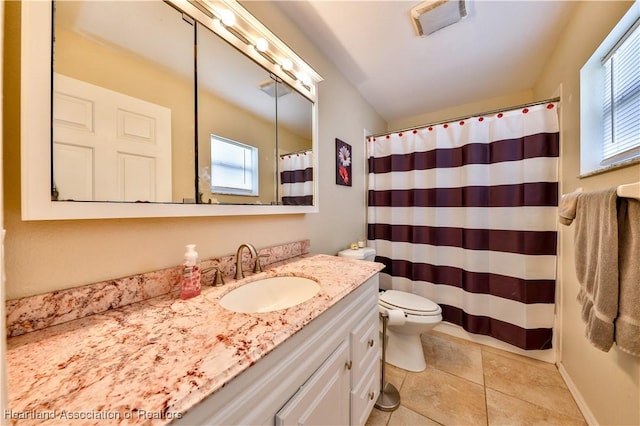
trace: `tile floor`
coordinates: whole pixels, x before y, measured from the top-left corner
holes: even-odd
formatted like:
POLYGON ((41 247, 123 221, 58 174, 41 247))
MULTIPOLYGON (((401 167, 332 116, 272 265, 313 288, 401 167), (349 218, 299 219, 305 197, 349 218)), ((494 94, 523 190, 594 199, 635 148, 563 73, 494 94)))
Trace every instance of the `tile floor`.
POLYGON ((431 332, 421 336, 427 361, 427 369, 419 374, 388 365, 386 370, 387 380, 400 391, 401 406, 393 412, 384 412, 374 409, 367 422, 367 426, 382 425, 546 425, 587 425, 557 369, 554 365, 478 344, 437 332, 431 332))

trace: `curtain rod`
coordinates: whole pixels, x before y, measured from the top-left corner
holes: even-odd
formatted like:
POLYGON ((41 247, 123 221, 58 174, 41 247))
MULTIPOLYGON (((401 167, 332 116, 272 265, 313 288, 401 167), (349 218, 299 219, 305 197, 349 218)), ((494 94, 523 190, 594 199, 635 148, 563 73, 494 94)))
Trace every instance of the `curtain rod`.
POLYGON ((300 150, 283 154, 278 155, 281 157, 283 157, 289 155, 293 155, 298 154, 307 153, 312 151, 312 149, 302 149, 304 150, 300 150))
POLYGON ((389 135, 393 133, 405 132, 407 131, 448 123, 464 120, 478 116, 492 115, 492 114, 528 107, 539 105, 551 102, 556 102, 560 101, 560 97, 555 97, 549 99, 533 102, 513 106, 509 107, 492 110, 465 116, 444 120, 434 122, 427 124, 419 125, 401 129, 389 131, 388 132, 367 136, 367 138, 374 138, 389 135))

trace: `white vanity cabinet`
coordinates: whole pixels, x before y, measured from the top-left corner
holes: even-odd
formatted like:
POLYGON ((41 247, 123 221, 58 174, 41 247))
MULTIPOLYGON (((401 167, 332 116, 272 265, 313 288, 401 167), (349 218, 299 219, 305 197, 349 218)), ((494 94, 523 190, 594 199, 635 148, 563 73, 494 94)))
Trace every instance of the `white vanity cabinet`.
POLYGON ((375 275, 250 367, 212 395, 186 412, 181 419, 174 420, 174 424, 238 425, 243 424, 283 425, 294 424, 365 424, 379 392, 378 309, 378 276, 375 275))

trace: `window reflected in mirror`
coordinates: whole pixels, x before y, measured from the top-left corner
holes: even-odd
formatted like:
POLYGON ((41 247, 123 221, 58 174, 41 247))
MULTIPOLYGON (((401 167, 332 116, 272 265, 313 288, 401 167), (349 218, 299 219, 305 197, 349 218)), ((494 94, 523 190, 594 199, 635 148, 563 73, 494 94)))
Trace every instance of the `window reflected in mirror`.
MULTIPOLYGON (((275 183, 276 163, 276 103, 275 90, 270 88, 271 74, 206 27, 198 25, 197 84, 198 153, 199 196, 203 203, 230 204, 274 204, 277 199, 275 183), (218 139, 235 142, 237 146, 250 146, 255 148, 257 163, 255 169, 259 173, 251 180, 259 186, 251 191, 226 191, 216 187, 215 175, 211 169, 211 160, 217 156, 212 150, 214 134, 218 139), (206 176, 212 177, 210 183, 206 176)), ((234 159, 228 159, 227 163, 233 163, 234 159)))
POLYGON ((258 153, 258 148, 220 137, 215 135, 211 135, 211 160, 210 191, 214 194, 228 194, 258 196, 259 178, 258 153))

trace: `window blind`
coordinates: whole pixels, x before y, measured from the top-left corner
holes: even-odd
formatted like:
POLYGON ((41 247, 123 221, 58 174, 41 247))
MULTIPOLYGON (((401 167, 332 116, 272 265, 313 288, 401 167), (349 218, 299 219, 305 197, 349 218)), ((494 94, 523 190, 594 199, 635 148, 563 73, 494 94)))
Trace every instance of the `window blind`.
POLYGON ((234 194, 241 195, 258 195, 258 148, 214 135, 211 135, 211 189, 212 193, 234 194))
POLYGON ((640 20, 636 22, 609 54, 603 60, 603 65, 605 72, 605 89, 603 107, 603 164, 610 164, 631 158, 640 155, 640 20))

